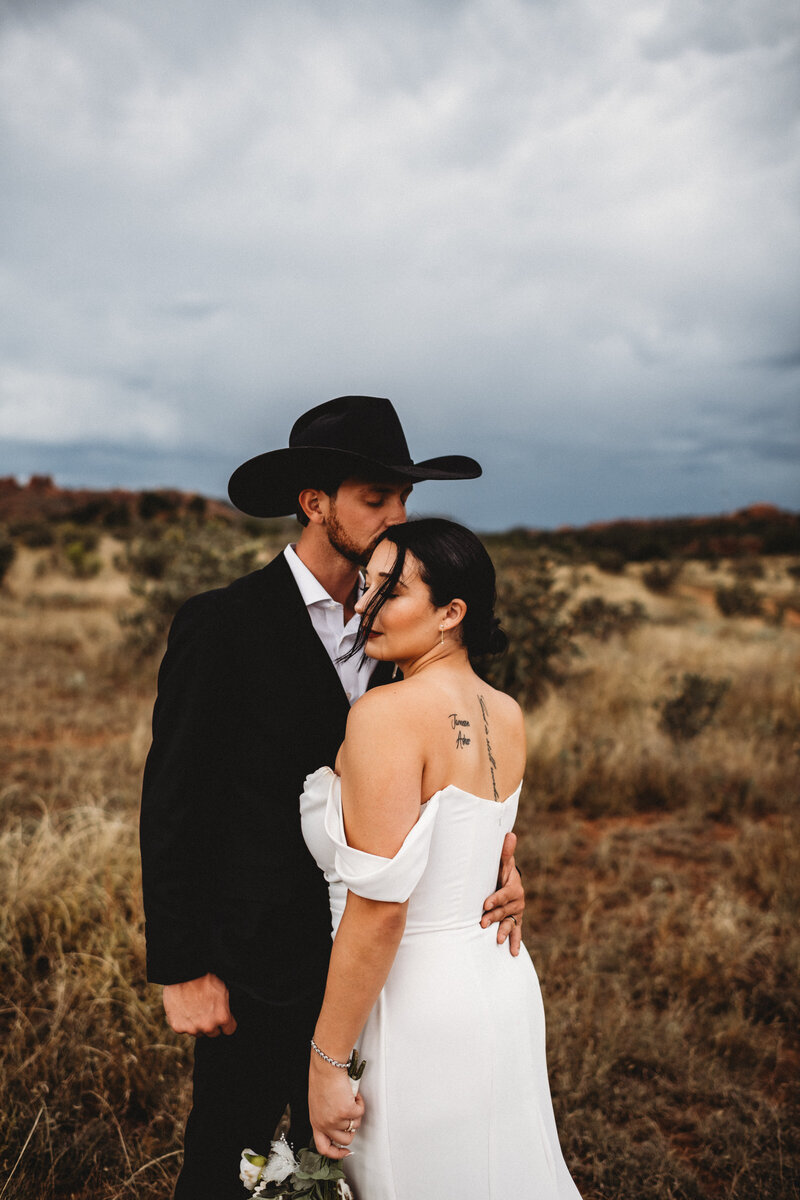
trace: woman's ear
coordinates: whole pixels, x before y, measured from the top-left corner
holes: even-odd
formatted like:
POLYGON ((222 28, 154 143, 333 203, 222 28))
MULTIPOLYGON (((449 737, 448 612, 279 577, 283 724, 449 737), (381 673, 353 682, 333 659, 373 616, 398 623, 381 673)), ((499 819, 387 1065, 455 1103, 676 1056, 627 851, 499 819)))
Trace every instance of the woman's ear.
POLYGON ((442 626, 444 630, 452 630, 456 628, 463 622, 467 609, 466 603, 460 599, 453 599, 448 605, 444 611, 442 618, 442 626))

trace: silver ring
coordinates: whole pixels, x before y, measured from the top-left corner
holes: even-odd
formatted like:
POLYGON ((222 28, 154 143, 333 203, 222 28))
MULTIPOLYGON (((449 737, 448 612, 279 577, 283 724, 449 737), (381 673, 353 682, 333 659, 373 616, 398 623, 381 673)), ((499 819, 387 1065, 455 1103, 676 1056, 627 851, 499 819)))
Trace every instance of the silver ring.
POLYGON ((516 917, 514 915, 510 914, 508 918, 509 919, 510 919, 514 922, 515 926, 518 924, 516 917))

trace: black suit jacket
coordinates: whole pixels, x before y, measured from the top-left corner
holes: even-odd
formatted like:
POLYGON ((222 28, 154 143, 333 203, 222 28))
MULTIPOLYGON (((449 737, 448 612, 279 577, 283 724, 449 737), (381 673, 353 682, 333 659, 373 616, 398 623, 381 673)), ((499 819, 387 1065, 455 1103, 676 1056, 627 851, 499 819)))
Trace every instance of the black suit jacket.
MULTIPOLYGON (((145 769, 141 817, 141 845, 149 980, 162 983, 181 982, 211 972, 275 1004, 288 1004, 323 988, 331 942, 327 887, 302 839, 298 800, 305 776, 323 764, 332 765, 344 735, 349 705, 335 669, 317 635, 283 554, 261 570, 187 602, 175 617, 161 669, 153 722, 153 741, 145 769)), ((383 682, 391 668, 380 663, 371 682, 383 682)))

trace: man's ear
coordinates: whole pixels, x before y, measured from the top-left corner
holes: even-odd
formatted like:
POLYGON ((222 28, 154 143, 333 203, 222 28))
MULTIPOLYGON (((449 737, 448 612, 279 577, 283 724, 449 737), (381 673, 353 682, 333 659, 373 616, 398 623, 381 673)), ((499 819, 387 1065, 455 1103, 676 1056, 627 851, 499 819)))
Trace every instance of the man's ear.
POLYGON ((307 488, 299 493, 298 504, 307 517, 310 523, 317 524, 322 524, 325 519, 327 494, 319 489, 307 488))

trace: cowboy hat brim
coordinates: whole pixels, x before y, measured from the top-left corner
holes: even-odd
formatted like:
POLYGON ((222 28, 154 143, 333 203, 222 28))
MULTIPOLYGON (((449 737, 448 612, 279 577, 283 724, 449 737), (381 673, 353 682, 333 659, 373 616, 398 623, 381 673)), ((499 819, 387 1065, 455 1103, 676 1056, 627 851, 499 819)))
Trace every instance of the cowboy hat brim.
POLYGON ((323 477, 332 470, 350 472, 356 477, 369 480, 371 473, 376 481, 385 482, 394 480, 413 483, 428 480, 452 480, 477 478, 483 473, 480 465, 470 457, 458 455, 441 456, 418 462, 398 465, 378 461, 353 452, 326 447, 298 446, 266 452, 246 461, 231 476, 228 489, 229 499, 240 510, 255 517, 278 517, 296 513, 299 493, 306 487, 313 486, 314 476, 323 477))

